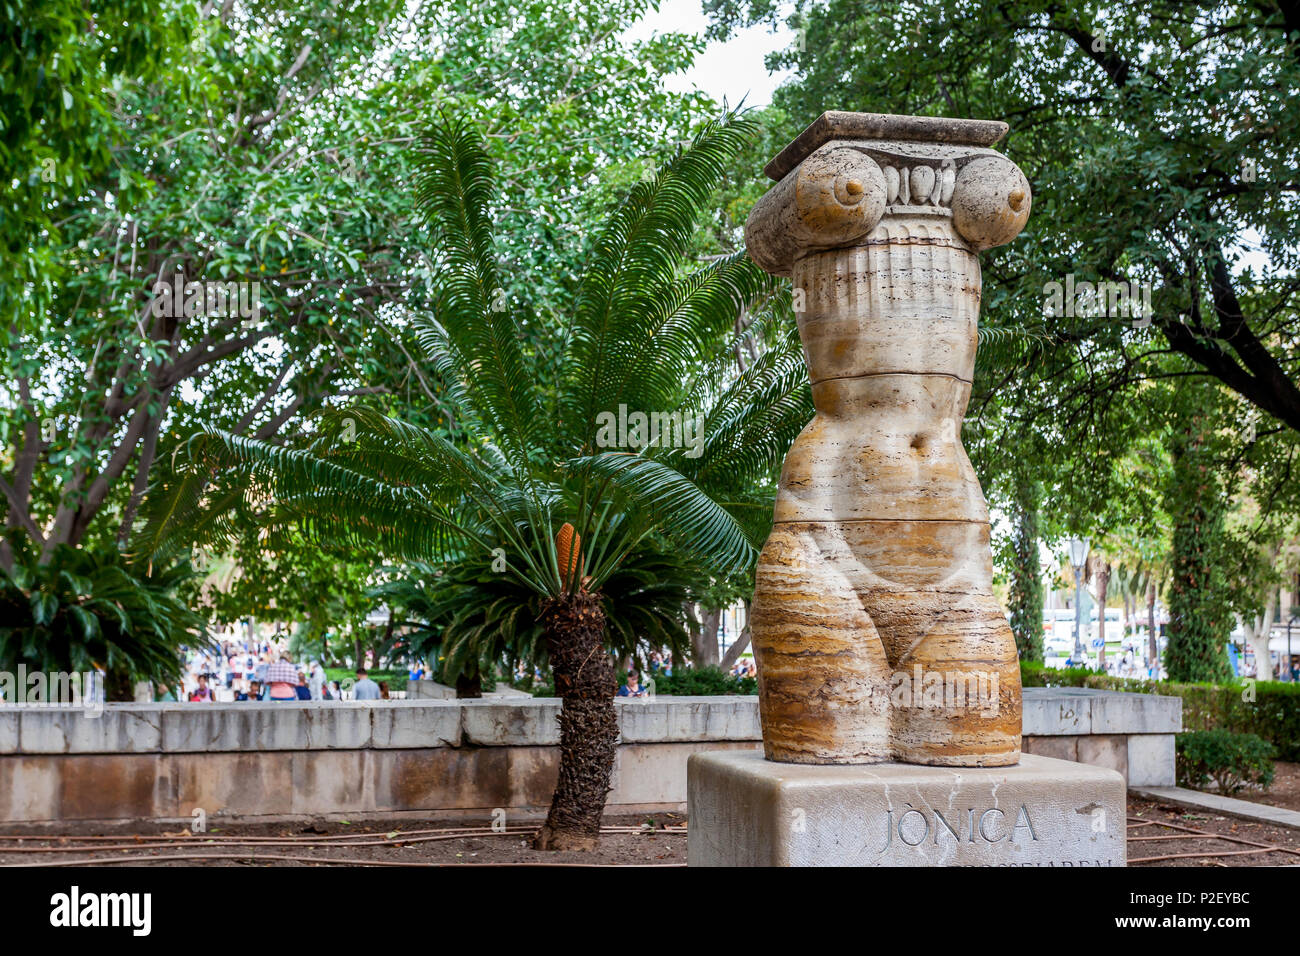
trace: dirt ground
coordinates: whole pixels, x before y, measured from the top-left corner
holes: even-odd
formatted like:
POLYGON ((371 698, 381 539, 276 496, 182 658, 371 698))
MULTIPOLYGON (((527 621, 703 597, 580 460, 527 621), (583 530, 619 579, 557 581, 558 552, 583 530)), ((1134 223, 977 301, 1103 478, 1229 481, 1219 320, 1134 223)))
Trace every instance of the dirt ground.
POLYGON ((1128 857, 1130 866, 1283 866, 1300 865, 1300 830, 1260 823, 1136 799, 1130 794, 1128 801, 1128 857), (1175 859, 1153 859, 1171 856, 1175 859), (1204 835, 1188 831, 1203 831, 1204 835))
POLYGON ((1279 761, 1275 762, 1275 779, 1267 792, 1243 791, 1235 795, 1236 798, 1286 809, 1300 811, 1300 764, 1279 761))
POLYGON ((45 865, 106 865, 106 861, 151 866, 325 866, 341 864, 394 865, 528 864, 551 865, 685 866, 686 859, 685 814, 656 814, 635 816, 606 816, 599 848, 593 852, 537 852, 528 843, 538 824, 505 825, 504 832, 493 832, 490 819, 462 824, 420 822, 407 819, 393 822, 286 824, 215 824, 204 834, 192 835, 177 826, 136 823, 123 827, 65 824, 55 832, 32 827, 0 826, 0 866, 45 865))
MULTIPOLYGON (((528 845, 537 824, 508 825, 503 832, 493 832, 490 820, 456 824, 407 820, 358 823, 218 824, 198 836, 173 826, 139 823, 120 827, 68 824, 55 831, 30 827, 0 826, 0 866, 56 865, 247 866, 307 866, 364 865, 379 866, 466 865, 684 866, 686 861, 686 823, 685 814, 656 814, 649 816, 607 816, 600 846, 595 852, 540 853, 528 845)), ((1128 802, 1128 851, 1130 866, 1239 866, 1300 865, 1300 830, 1262 824, 1131 798, 1128 802)))

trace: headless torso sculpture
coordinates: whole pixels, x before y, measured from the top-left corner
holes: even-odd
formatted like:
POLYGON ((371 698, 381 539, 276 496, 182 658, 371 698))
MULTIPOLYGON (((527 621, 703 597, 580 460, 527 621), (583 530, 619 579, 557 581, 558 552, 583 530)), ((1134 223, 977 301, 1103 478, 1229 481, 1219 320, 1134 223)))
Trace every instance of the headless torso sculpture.
POLYGON ((756 205, 745 228, 750 255, 765 271, 791 277, 817 414, 792 446, 784 464, 772 531, 760 558, 751 618, 766 758, 773 761, 822 764, 892 761, 947 766, 1007 766, 1019 761, 1021 717, 1018 659, 1009 624, 992 592, 987 503, 959 438, 974 371, 981 283, 977 252, 1011 241, 1023 228, 1030 210, 1029 183, 1014 164, 990 148, 1007 130, 1000 122, 827 112, 767 166, 777 183, 756 205))

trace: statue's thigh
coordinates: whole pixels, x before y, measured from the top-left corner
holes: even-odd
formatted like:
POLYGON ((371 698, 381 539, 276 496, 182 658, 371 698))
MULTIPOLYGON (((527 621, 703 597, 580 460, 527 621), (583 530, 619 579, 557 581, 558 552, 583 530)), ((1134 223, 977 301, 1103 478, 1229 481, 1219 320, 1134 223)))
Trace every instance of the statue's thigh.
POLYGON ((1019 664, 1013 636, 999 603, 991 594, 969 594, 932 590, 880 589, 859 595, 876 626, 891 666, 891 734, 893 758, 905 762, 955 766, 990 766, 1016 763, 1020 749, 1021 718, 1019 664))
POLYGON ((879 636, 843 566, 843 548, 836 535, 814 526, 777 524, 760 557, 750 624, 759 673, 759 690, 768 759, 790 762, 813 763, 858 763, 889 759, 889 664, 879 636))

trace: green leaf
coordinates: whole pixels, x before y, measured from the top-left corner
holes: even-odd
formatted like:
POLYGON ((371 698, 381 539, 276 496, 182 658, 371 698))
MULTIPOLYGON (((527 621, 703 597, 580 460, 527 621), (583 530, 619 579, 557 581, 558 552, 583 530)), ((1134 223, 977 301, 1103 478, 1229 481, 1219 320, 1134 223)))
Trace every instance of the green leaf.
POLYGON ((55 595, 39 591, 31 594, 30 603, 34 622, 38 625, 49 625, 53 621, 58 608, 58 601, 55 595))

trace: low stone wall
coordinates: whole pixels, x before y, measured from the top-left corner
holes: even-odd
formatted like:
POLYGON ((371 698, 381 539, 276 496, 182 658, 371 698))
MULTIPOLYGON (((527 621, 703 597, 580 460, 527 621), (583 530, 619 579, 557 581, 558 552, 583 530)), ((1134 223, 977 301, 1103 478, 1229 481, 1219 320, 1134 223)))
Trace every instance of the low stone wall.
POLYGON ((1121 772, 1129 786, 1173 786, 1175 782, 1175 734, 1182 731, 1182 702, 1180 698, 1080 688, 1025 688, 1023 696, 1022 751, 1105 767, 1121 772))
MULTIPOLYGON (((558 699, 426 700, 265 704, 109 704, 97 718, 78 711, 0 706, 0 821, 55 822, 62 820, 190 819, 197 808, 213 817, 398 816, 410 813, 429 819, 482 818, 501 808, 517 819, 544 814, 558 773, 558 699)), ((609 807, 612 813, 685 809, 687 756, 699 750, 758 749, 761 737, 756 697, 619 699, 620 739, 609 807)), ((1119 769, 1133 785, 1173 785, 1173 734, 1181 728, 1180 699, 1099 691, 1029 688, 1024 697, 1025 750, 1119 769)))

